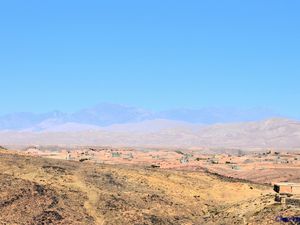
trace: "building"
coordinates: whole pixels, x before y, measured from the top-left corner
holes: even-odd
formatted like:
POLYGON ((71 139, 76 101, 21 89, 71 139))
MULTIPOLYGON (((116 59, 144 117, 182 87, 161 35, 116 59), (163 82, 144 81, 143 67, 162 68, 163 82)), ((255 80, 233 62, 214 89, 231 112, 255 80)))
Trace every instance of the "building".
POLYGON ((281 182, 283 183, 278 183, 274 184, 274 191, 278 193, 279 194, 285 194, 300 195, 300 183, 295 183, 281 182))
POLYGON ((189 161, 188 157, 185 156, 181 158, 180 161, 181 164, 187 164, 189 161))
POLYGON ((132 160, 134 158, 132 153, 128 153, 128 154, 123 155, 123 158, 128 160, 132 160))
POLYGON ((66 156, 66 160, 71 160, 71 155, 69 151, 68 151, 66 156))
POLYGON ((275 201, 279 202, 283 204, 292 205, 299 207, 300 207, 300 183, 294 183, 285 182, 281 183, 278 183, 274 184, 274 191, 278 193, 275 197, 275 201))
POLYGON ((230 167, 234 170, 240 170, 242 168, 238 167, 240 166, 234 165, 230 167))
POLYGON ((210 158, 209 163, 214 164, 219 164, 219 163, 218 159, 213 159, 215 158, 211 159, 210 158))
POLYGON ((122 155, 118 152, 112 152, 111 155, 113 158, 118 158, 122 155))

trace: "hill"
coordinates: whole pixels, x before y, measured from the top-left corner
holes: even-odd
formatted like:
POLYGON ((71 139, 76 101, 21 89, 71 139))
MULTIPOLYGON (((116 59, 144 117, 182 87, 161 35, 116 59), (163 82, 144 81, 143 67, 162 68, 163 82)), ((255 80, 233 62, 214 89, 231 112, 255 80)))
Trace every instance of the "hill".
POLYGON ((297 209, 274 204, 270 187, 232 180, 214 176, 201 171, 194 172, 162 170, 143 167, 134 167, 73 162, 25 156, 5 151, 0 153, 0 219, 2 223, 7 224, 117 224, 237 224, 245 223, 254 224, 274 224, 276 216, 285 215, 296 215, 297 209))

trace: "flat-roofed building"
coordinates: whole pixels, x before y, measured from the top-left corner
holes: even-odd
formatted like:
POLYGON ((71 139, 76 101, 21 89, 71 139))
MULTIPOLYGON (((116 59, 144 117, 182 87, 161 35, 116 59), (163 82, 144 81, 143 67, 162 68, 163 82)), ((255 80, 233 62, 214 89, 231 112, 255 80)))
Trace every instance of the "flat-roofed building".
POLYGON ((274 184, 274 191, 280 194, 285 194, 300 195, 300 183, 296 183, 282 182, 283 183, 278 183, 274 184))

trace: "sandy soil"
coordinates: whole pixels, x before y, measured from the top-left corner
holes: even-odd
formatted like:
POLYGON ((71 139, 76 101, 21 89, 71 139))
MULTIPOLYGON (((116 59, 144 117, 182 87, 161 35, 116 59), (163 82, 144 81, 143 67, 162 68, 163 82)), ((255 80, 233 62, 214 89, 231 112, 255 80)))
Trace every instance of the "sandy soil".
POLYGON ((274 224, 276 216, 285 215, 296 215, 300 212, 295 208, 289 208, 273 203, 274 195, 270 187, 217 176, 201 171, 185 171, 169 169, 153 168, 147 165, 143 166, 95 164, 88 161, 81 162, 34 157, 6 151, 0 151, 0 224, 111 224, 115 225, 136 224, 274 224))

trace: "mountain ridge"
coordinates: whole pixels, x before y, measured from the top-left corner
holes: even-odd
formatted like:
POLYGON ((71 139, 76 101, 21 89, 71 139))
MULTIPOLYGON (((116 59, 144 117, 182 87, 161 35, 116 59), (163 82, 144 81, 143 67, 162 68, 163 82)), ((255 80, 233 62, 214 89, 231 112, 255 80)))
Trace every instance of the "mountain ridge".
POLYGON ((272 119, 255 122, 251 122, 224 124, 204 125, 197 125, 186 123, 179 123, 176 121, 154 120, 150 120, 146 122, 139 122, 116 126, 98 127, 95 129, 78 130, 68 131, 63 130, 43 131, 34 132, 30 131, 5 131, 0 132, 0 144, 3 145, 67 145, 102 145, 130 147, 180 148, 222 148, 257 149, 266 149, 266 148, 286 150, 287 149, 300 150, 300 122, 283 118, 272 119))
POLYGON ((34 113, 14 113, 0 116, 0 130, 12 130, 16 131, 27 130, 40 130, 45 124, 49 128, 50 125, 57 126, 68 123, 72 123, 96 126, 109 126, 117 124, 126 124, 159 119, 164 120, 179 121, 188 123, 209 125, 219 123, 229 123, 255 121, 266 119, 273 117, 280 117, 281 115, 266 109, 259 108, 249 109, 217 108, 186 109, 182 108, 162 111, 157 112, 136 107, 116 104, 104 103, 95 106, 77 111, 73 113, 65 113, 58 111, 38 114, 34 113))

